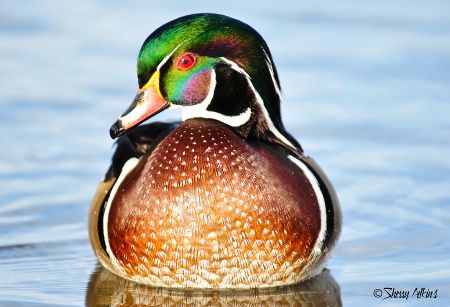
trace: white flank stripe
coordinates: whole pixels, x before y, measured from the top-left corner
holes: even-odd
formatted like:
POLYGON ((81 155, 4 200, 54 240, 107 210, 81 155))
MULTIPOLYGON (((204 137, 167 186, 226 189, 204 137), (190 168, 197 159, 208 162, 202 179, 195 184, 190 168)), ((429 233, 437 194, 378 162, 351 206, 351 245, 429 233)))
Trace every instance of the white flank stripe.
POLYGON ((125 272, 114 255, 112 251, 109 243, 108 230, 108 220, 111 204, 118 189, 121 184, 126 176, 133 170, 139 161, 139 159, 135 158, 130 158, 124 165, 121 172, 119 177, 114 185, 113 189, 112 189, 106 205, 104 214, 103 219, 103 232, 106 248, 107 253, 111 259, 112 264, 117 270, 119 272, 125 276, 125 272))
MULTIPOLYGON (((321 250, 324 242, 326 230, 326 209, 325 200, 322 192, 318 182, 314 175, 308 168, 305 164, 298 159, 290 155, 287 157, 300 168, 303 172, 311 184, 315 193, 317 198, 320 211, 321 226, 318 237, 314 246, 312 253, 313 254, 311 259, 312 260, 321 254, 321 250)), ((307 265, 304 270, 309 266, 307 265)), ((314 261, 310 261, 311 264, 314 261)))

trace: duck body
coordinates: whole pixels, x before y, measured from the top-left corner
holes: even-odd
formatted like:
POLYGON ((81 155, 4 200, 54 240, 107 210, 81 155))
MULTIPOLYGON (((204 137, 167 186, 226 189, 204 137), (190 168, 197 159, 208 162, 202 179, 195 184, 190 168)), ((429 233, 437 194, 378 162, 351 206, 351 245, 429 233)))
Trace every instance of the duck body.
MULTIPOLYGON (((90 212, 90 239, 96 255, 104 266, 118 275, 138 282, 156 286, 186 288, 212 288, 217 289, 270 287, 291 284, 314 276, 321 272, 339 236, 341 216, 337 198, 331 185, 321 169, 312 159, 304 155, 300 146, 281 126, 281 121, 270 116, 279 106, 268 107, 243 67, 239 66, 240 61, 216 56, 219 51, 211 47, 207 59, 195 48, 189 47, 179 55, 166 55, 148 75, 132 105, 111 128, 112 137, 120 135, 112 165, 96 194, 90 212), (170 104, 184 106, 182 123, 155 123, 130 128, 170 104), (176 94, 162 89, 171 87, 163 79, 174 68, 184 72, 192 68, 194 72, 177 86, 176 94), (136 114, 137 107, 142 105, 145 109, 136 114), (145 108, 148 99, 152 106, 145 108)), ((170 23, 153 34, 156 38, 175 27, 191 26, 198 20, 215 20, 213 32, 230 22, 234 24, 235 20, 221 15, 200 14, 188 16, 170 23)), ((270 81, 276 83, 276 75, 268 69, 270 81)), ((194 40, 200 35, 211 30, 202 30, 194 35, 194 40)), ((170 79, 174 80, 186 78, 175 75, 176 69, 170 79)), ((277 89, 271 94, 277 96, 277 89)))

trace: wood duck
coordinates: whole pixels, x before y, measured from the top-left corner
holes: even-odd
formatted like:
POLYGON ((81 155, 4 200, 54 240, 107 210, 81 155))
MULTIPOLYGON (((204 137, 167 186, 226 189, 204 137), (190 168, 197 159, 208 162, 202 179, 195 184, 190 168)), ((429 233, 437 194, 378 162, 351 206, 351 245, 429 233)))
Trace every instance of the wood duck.
POLYGON ((257 288, 289 285, 313 277, 322 271, 338 239, 341 228, 341 215, 338 201, 332 186, 319 166, 303 152, 301 146, 284 128, 280 113, 281 96, 278 75, 267 44, 255 30, 243 22, 219 14, 194 14, 174 20, 158 28, 145 40, 138 56, 137 66, 139 89, 133 102, 111 127, 110 134, 113 139, 119 137, 111 166, 96 193, 91 207, 89 225, 90 240, 96 255, 103 266, 118 275, 136 282, 163 287, 224 289, 229 288, 257 288), (156 122, 139 126, 145 120, 166 109, 178 107, 182 109, 182 121, 178 123, 156 122))

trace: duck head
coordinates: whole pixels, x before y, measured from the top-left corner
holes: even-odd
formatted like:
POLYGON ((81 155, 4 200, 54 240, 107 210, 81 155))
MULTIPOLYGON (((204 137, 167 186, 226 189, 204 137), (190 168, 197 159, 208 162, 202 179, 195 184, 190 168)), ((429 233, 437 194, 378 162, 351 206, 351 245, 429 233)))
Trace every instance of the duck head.
POLYGON ((262 138, 289 147, 300 149, 299 145, 284 129, 280 114, 280 87, 277 72, 268 47, 264 40, 253 28, 238 20, 218 14, 195 14, 182 17, 165 24, 153 32, 145 41, 139 53, 137 67, 139 90, 133 102, 111 127, 110 134, 113 139, 123 134, 128 130, 167 108, 182 107, 182 120, 193 118, 206 118, 221 121, 243 138, 262 138))

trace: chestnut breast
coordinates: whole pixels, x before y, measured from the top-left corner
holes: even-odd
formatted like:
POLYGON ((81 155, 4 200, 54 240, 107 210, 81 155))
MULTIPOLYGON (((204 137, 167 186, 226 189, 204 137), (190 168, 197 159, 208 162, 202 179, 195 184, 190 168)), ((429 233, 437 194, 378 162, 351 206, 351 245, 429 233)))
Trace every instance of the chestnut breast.
POLYGON ((107 220, 108 244, 116 261, 128 275, 137 280, 148 279, 154 284, 164 286, 188 286, 223 287, 243 285, 274 285, 298 280, 317 239, 321 225, 319 205, 312 186, 300 169, 282 155, 274 154, 277 148, 267 144, 249 144, 220 122, 204 119, 192 119, 184 122, 156 146, 153 152, 142 159, 135 169, 123 180, 111 204, 107 220))

